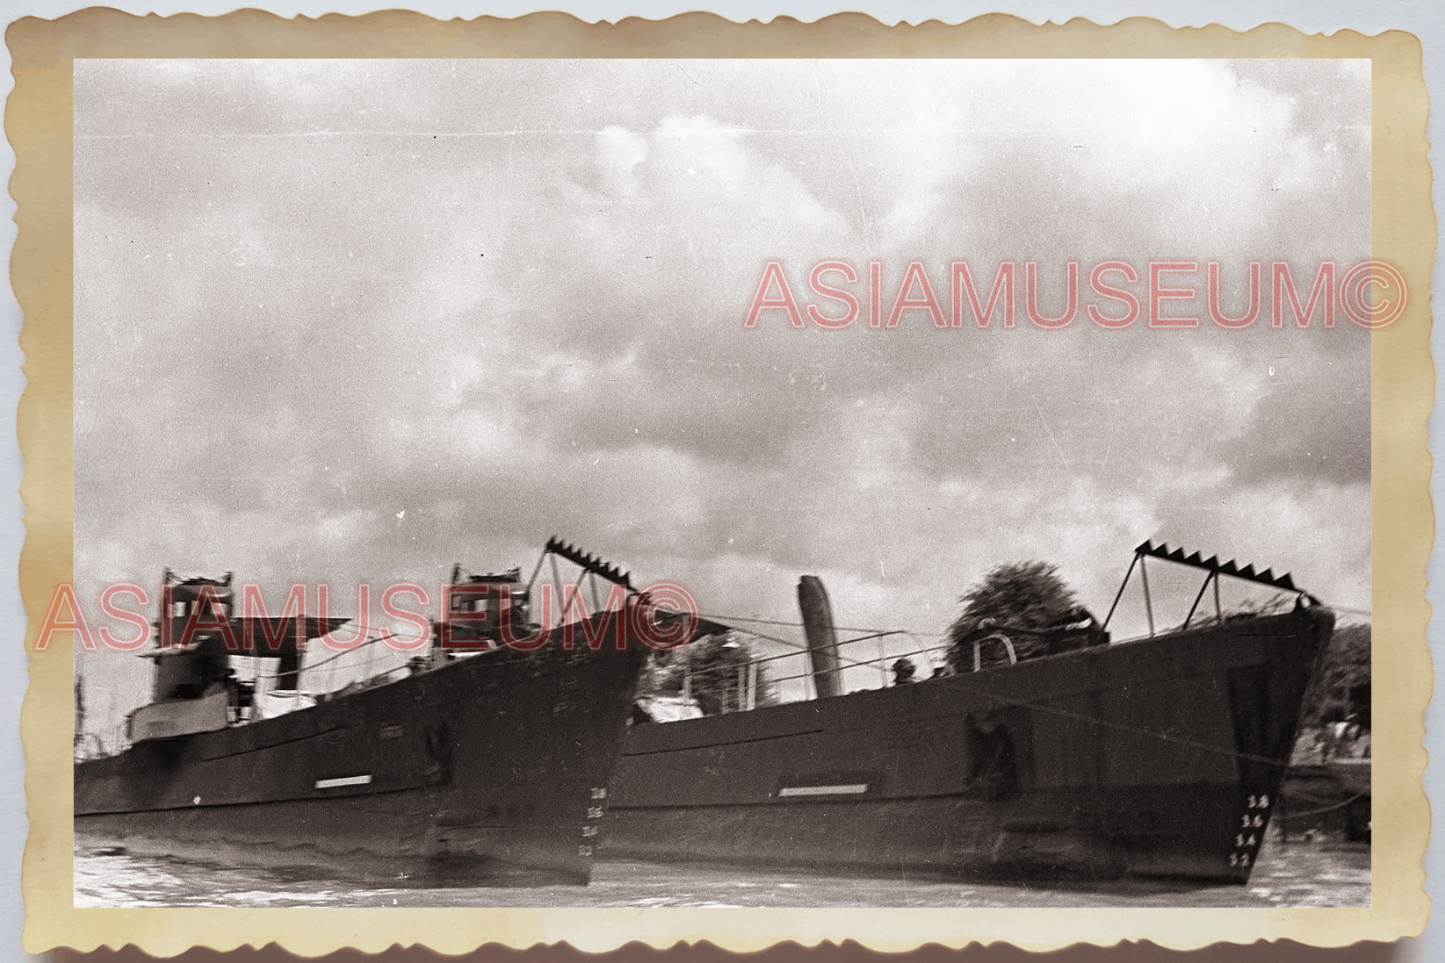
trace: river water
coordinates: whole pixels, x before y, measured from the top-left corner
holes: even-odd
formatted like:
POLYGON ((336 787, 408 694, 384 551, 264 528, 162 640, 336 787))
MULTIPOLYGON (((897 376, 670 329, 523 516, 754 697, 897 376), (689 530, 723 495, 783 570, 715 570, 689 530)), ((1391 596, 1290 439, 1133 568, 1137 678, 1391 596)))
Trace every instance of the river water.
POLYGON ((94 851, 77 851, 75 859, 75 907, 209 906, 214 907, 786 907, 1369 907, 1370 903, 1370 857, 1368 845, 1293 841, 1282 845, 1276 836, 1265 843, 1248 886, 1203 886, 1186 882, 1122 881, 1084 885, 1007 885, 908 877, 864 878, 733 867, 706 867, 614 861, 598 861, 589 887, 485 888, 419 888, 402 881, 301 877, 294 872, 247 870, 94 851))

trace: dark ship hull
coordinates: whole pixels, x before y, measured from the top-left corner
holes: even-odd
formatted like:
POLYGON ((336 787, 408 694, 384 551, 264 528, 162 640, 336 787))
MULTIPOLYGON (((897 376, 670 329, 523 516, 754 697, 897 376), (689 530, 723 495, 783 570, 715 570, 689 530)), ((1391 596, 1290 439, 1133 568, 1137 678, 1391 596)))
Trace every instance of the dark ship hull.
POLYGON ((494 884, 587 883, 607 786, 645 650, 635 638, 618 652, 610 632, 601 651, 561 651, 558 631, 542 650, 528 655, 504 649, 457 660, 386 685, 337 698, 287 715, 221 730, 140 742, 120 755, 75 765, 75 832, 84 845, 124 847, 127 851, 238 864, 325 866, 389 878, 458 879, 494 884))
POLYGON ((889 874, 935 873, 1006 877, 1156 875, 1239 883, 1246 882, 1274 810, 1307 685, 1334 624, 1328 609, 1302 607, 1283 615, 1232 619, 1136 642, 1104 646, 895 687, 699 719, 631 727, 612 780, 603 841, 604 856, 650 860, 716 861, 889 874))

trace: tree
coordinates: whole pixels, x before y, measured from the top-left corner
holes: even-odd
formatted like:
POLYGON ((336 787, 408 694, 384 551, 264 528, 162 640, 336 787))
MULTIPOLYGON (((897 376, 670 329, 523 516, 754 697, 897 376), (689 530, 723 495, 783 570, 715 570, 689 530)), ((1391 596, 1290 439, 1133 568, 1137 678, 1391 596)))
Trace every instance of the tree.
MULTIPOLYGON (((974 642, 999 633, 1009 639, 1019 660, 1105 640, 1102 632, 1057 573, 1057 566, 1037 560, 998 565, 959 598, 965 608, 949 629, 950 659, 955 671, 971 671, 974 666, 974 642), (1063 631, 1065 626, 1088 620, 1090 628, 1083 633, 1063 631)), ((984 645, 979 652, 985 665, 1008 660, 1001 644, 984 645)))
POLYGON ((1371 624, 1365 623, 1337 627, 1327 645, 1322 664, 1304 700, 1301 724, 1306 727, 1343 721, 1352 716, 1366 729, 1370 727, 1371 624))

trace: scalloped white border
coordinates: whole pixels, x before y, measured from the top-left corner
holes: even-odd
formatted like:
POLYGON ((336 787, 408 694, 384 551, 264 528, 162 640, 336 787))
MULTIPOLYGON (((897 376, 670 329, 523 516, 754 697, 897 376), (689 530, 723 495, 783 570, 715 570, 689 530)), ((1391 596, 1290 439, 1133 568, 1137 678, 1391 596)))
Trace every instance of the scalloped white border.
MULTIPOLYGON (((140 3, 111 1, 103 5, 137 14, 191 12, 214 15, 242 7, 258 7, 283 16, 362 13, 401 6, 442 19, 488 15, 511 17, 541 10, 565 10, 587 21, 614 20, 629 16, 657 19, 704 8, 736 21, 770 20, 779 14, 810 22, 843 9, 866 13, 885 23, 937 20, 956 23, 987 12, 1010 13, 1038 23, 1084 17, 1104 25, 1132 16, 1150 16, 1174 26, 1219 23, 1240 31, 1278 20, 1308 33, 1353 29, 1369 35, 1396 28, 1416 34, 1423 41, 1425 82, 1436 98, 1445 93, 1445 16, 1436 0, 1407 0, 1361 7, 1346 0, 1224 0, 1206 5, 1179 0, 1018 0, 1002 3, 917 0, 883 3, 876 0, 845 7, 822 0, 727 0, 706 4, 669 0, 598 0, 549 4, 526 0, 387 2, 360 0, 286 2, 203 0, 140 3)), ((23 468, 15 435, 14 411, 23 387, 17 338, 20 325, 20 307, 9 293, 0 297, 0 413, 0 522, 0 745, 0 772, 18 774, 0 784, 0 868, 5 883, 0 901, 0 949, 18 950, 24 910, 17 878, 27 830, 18 719, 27 678, 22 640, 24 617, 15 574, 24 533, 18 488, 23 468)), ((1445 958, 1445 923, 1433 923, 1419 939, 1401 941, 1393 960, 1406 963, 1445 958)), ((26 16, 54 18, 92 4, 53 0, 5 0, 5 23, 26 16)), ((1437 526, 1436 553, 1430 561, 1428 598, 1438 613, 1445 610, 1445 579, 1437 526)), ((1426 858, 1427 894, 1439 900, 1445 860, 1434 841, 1426 858)), ((0 191, 0 249, 8 251, 15 243, 14 202, 0 191)), ((1438 709, 1426 713, 1427 745, 1434 759, 1445 746, 1438 709)), ((1445 101, 1437 100, 1429 116, 1428 135, 1432 145, 1445 144, 1445 101)), ((1433 763, 1424 780, 1433 805, 1445 794, 1445 779, 1433 763)), ((8 49, 0 44, 0 81, 7 97, 12 86, 8 49)), ((1438 660, 1445 652, 1438 615, 1429 628, 1430 648, 1438 660)), ((0 169, 7 181, 15 160, 7 142, 0 141, 0 169)), ((1445 177, 1436 177, 1433 190, 1436 211, 1445 214, 1445 177)), ((1445 358, 1445 325, 1435 325, 1431 352, 1445 358)), ((1432 426, 1431 453, 1441 462, 1439 410, 1432 426)), ((1445 367, 1437 370, 1437 406, 1445 394, 1445 367)), ((1438 255, 1431 284, 1439 290, 1445 271, 1438 255)), ((1445 486, 1438 477, 1432 483, 1432 494, 1440 505, 1445 486)), ((1445 672, 1437 672, 1437 696, 1441 694, 1445 672)), ((1429 157, 1434 164, 1441 148, 1433 146, 1429 157)), ((22 954, 10 958, 40 960, 46 958, 22 954)))

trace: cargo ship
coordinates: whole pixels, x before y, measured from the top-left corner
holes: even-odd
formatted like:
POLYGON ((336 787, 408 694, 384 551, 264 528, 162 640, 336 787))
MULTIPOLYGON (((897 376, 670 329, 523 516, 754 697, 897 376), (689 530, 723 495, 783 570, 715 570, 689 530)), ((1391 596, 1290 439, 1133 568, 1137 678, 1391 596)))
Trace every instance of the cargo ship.
POLYGON ((936 677, 844 694, 840 687, 843 661, 822 583, 806 575, 799 586, 815 699, 754 708, 748 694, 724 703, 742 710, 631 726, 610 785, 602 852, 607 858, 748 864, 875 875, 1049 878, 1178 877, 1236 885, 1247 882, 1276 805, 1307 688, 1333 628, 1334 614, 1284 576, 1147 542, 1139 546, 1104 624, 1086 616, 1041 634, 1004 625, 984 626, 936 677), (1179 627, 1156 632, 1145 564, 1148 559, 1180 564, 1205 573, 1193 606, 1179 627), (1283 612, 1230 614, 1219 609, 1219 580, 1228 576, 1286 592, 1283 612), (1111 642, 1107 626, 1136 568, 1143 583, 1151 634, 1138 640, 1111 642), (1196 615, 1210 585, 1215 588, 1213 617, 1196 615))
POLYGON ((543 629, 528 621, 528 589, 517 572, 469 577, 454 569, 429 648, 404 668, 315 697, 300 689, 304 644, 336 630, 348 620, 291 615, 275 618, 237 616, 231 578, 176 580, 168 571, 161 591, 160 648, 143 654, 154 662, 154 698, 129 716, 129 748, 109 757, 77 760, 74 771, 76 845, 234 865, 303 867, 393 879, 462 881, 486 885, 586 884, 609 782, 646 649, 636 634, 659 614, 621 571, 554 539, 542 556, 569 560, 582 570, 576 588, 600 578, 621 588, 622 605, 543 629), (231 666, 236 655, 276 669, 242 681, 231 666))

